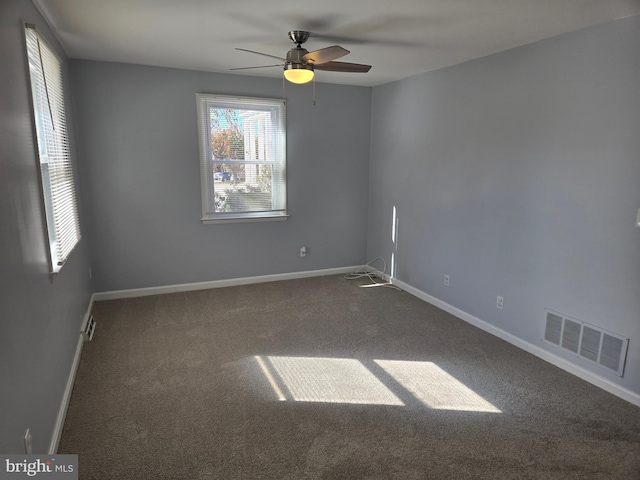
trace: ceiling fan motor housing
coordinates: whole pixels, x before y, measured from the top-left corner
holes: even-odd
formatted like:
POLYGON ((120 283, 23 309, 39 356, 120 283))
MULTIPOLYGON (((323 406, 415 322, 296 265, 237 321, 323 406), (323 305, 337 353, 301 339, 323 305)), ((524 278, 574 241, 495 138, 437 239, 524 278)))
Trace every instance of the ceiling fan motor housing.
POLYGON ((299 46, 298 46, 289 50, 286 57, 287 63, 298 64, 302 64, 307 63, 301 58, 309 52, 307 50, 299 46))

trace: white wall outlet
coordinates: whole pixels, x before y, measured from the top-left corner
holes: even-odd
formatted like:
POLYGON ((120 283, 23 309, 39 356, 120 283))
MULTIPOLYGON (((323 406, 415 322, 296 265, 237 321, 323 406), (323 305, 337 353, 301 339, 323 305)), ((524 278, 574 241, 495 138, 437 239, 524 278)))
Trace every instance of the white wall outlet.
POLYGON ((444 278, 444 284, 445 286, 449 286, 450 280, 450 279, 449 275, 446 275, 445 273, 444 278))
POLYGON ((307 247, 303 245, 300 249, 300 257, 305 257, 307 254, 307 247))
POLYGON ((25 453, 29 455, 33 453, 32 442, 32 436, 29 429, 27 427, 27 429, 24 436, 24 441, 25 453))
POLYGON ((503 306, 504 300, 502 296, 497 296, 497 298, 496 307, 499 309, 503 309, 503 306))

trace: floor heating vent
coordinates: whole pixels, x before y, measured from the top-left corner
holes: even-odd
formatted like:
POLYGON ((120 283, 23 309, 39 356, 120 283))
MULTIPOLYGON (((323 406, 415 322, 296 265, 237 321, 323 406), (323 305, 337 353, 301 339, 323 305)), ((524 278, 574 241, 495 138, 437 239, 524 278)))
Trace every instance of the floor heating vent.
POLYGON ((572 352, 580 357, 596 363, 601 366, 623 377, 626 356, 629 339, 595 326, 546 309, 546 326, 544 336, 544 340, 572 352))
POLYGON ((95 327, 96 323, 94 318, 93 315, 90 315, 83 331, 82 332, 84 339, 85 342, 91 341, 95 330, 95 327))

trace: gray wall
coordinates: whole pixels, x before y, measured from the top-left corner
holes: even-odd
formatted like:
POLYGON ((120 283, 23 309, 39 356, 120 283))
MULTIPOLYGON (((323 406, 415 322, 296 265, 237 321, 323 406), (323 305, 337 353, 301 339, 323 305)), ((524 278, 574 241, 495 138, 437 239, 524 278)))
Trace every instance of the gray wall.
POLYGON ((559 354, 639 394, 640 388, 640 228, 634 227, 640 194, 640 17, 632 17, 562 36, 467 63, 374 88, 373 93, 367 258, 383 257, 389 262, 395 250, 398 279, 537 346, 559 353, 541 342, 545 306, 631 338, 624 379, 585 362, 559 354), (392 245, 392 207, 398 211, 398 242, 392 245), (504 296, 504 310, 496 309, 496 295, 504 296), (443 275, 450 274, 450 287, 443 286, 443 275))
POLYGON ((282 80, 88 61, 71 61, 74 106, 78 121, 78 146, 82 162, 82 174, 93 275, 96 291, 109 291, 357 265, 364 263, 366 244, 368 170, 370 135, 371 88, 317 84, 317 106, 312 106, 312 87, 287 85, 288 199, 290 219, 284 222, 202 225, 198 143, 195 93, 202 92, 282 98, 282 80), (309 253, 306 258, 299 258, 299 247, 308 245, 309 253))
MULTIPOLYGON (((23 453, 24 449, 22 438, 27 427, 32 431, 34 452, 43 453, 48 451, 74 356, 84 315, 88 306, 91 292, 86 240, 81 240, 60 273, 51 278, 48 272, 47 240, 36 153, 36 140, 32 130, 32 115, 29 97, 30 83, 25 51, 22 21, 34 23, 64 58, 63 54, 43 20, 30 2, 23 0, 3 0, 0 4, 0 48, 2 63, 0 71, 0 227, 0 360, 0 453, 23 453)), ((73 135, 73 119, 69 112, 68 120, 73 135)), ((72 159, 76 158, 71 135, 72 159)))

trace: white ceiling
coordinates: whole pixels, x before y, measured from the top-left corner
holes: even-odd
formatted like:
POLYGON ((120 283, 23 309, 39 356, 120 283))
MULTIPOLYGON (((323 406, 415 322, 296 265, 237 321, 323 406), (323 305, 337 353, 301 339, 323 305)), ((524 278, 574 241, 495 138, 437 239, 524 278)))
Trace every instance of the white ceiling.
MULTIPOLYGON (((312 36, 304 45, 309 51, 338 44, 352 52, 338 61, 372 64, 370 73, 317 72, 316 79, 321 82, 374 86, 473 59, 600 23, 640 13, 640 0, 316 0, 118 0, 34 0, 70 58, 120 62, 228 73, 230 68, 273 64, 279 61, 246 52, 236 51, 237 47, 283 57, 293 44, 286 35, 289 30, 309 30, 312 36)), ((241 71, 235 74, 279 77, 282 69, 276 67, 241 71)))

